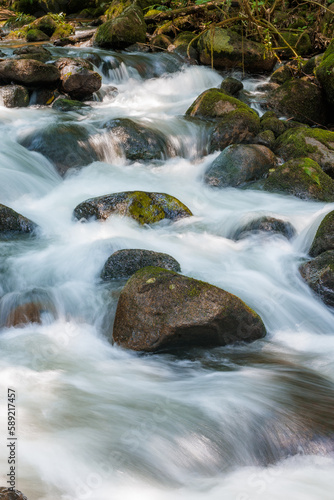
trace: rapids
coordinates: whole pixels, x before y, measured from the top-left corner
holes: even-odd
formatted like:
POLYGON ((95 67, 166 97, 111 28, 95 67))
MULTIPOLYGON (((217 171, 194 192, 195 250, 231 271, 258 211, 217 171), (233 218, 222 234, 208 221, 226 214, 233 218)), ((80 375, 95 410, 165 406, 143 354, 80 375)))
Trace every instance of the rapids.
MULTIPOLYGON (((0 321, 3 326, 9 309, 27 299, 49 301, 53 312, 45 312, 42 323, 18 328, 1 327, 0 342, 1 427, 0 466, 4 486, 8 470, 6 442, 7 388, 15 389, 17 396, 17 487, 31 500, 170 500, 175 498, 241 500, 331 500, 333 472, 334 347, 333 312, 315 297, 299 276, 298 266, 306 256, 320 221, 334 206, 256 191, 232 189, 213 190, 203 183, 203 173, 218 153, 207 155, 208 126, 182 116, 200 92, 219 85, 223 76, 204 66, 183 66, 180 60, 168 54, 120 54, 89 48, 49 48, 54 55, 95 56, 103 79, 103 101, 97 99, 86 111, 64 113, 36 106, 25 109, 0 108, 0 201, 39 224, 39 236, 2 240, 0 247, 1 292, 0 321), (168 253, 180 262, 183 274, 205 280, 239 296, 260 314, 268 331, 266 338, 250 345, 194 351, 184 358, 170 355, 140 355, 111 345, 106 335, 106 324, 112 323, 121 284, 103 285, 98 277, 110 253, 123 248, 144 248, 168 253), (90 197, 127 190, 159 191, 176 196, 191 209, 195 216, 176 223, 142 227, 132 220, 112 217, 106 222, 78 223, 71 218, 75 205, 90 197), (72 170, 62 179, 47 158, 20 145, 23 137, 32 132, 46 129, 56 123, 77 124, 89 132, 89 142, 101 160, 72 170), (161 131, 173 144, 174 154, 148 164, 128 162, 102 127, 107 119, 127 117, 161 131), (298 233, 290 242, 282 237, 257 235, 236 242, 228 238, 242 223, 265 213, 290 221, 298 233)), ((245 88, 252 93, 255 108, 259 110, 261 97, 255 86, 264 79, 245 78, 245 88)), ((3 46, 5 53, 12 54, 11 46, 3 46)))

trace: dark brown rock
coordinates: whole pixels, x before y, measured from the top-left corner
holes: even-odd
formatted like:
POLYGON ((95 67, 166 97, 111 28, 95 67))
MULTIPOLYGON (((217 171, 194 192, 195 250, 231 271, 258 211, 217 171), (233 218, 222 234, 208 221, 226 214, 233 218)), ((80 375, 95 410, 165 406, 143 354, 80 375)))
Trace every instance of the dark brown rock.
POLYGON ((34 231, 37 227, 35 223, 8 207, 0 204, 0 233, 30 233, 34 231))
POLYGON ((0 500, 28 500, 26 496, 21 492, 15 489, 16 490, 12 490, 8 488, 2 487, 0 487, 0 500))
POLYGON ((152 352, 182 348, 219 346, 243 341, 250 342, 265 336, 266 332, 261 318, 243 302, 237 297, 225 291, 207 283, 184 276, 160 268, 146 267, 132 276, 120 294, 113 331, 113 340, 120 346, 138 351, 152 352))
POLYGON ((328 305, 334 307, 334 250, 329 250, 319 255, 314 259, 303 264, 299 268, 301 275, 313 291, 328 305))
POLYGON ((289 222, 278 219, 268 216, 265 216, 258 218, 251 221, 239 228, 233 235, 233 239, 238 240, 242 239, 252 234, 261 232, 271 234, 280 234, 288 239, 290 239, 295 236, 296 232, 294 228, 289 222))
POLYGON ((102 79, 99 74, 91 69, 92 65, 83 59, 78 59, 62 58, 55 62, 55 66, 60 70, 61 87, 60 87, 63 92, 69 95, 74 99, 83 99, 91 96, 95 92, 99 90, 102 84, 102 79))
POLYGON ((330 250, 334 250, 334 210, 325 216, 320 225, 315 236, 311 247, 309 253, 313 258, 324 252, 330 250))
POLYGON ((128 278, 140 269, 149 266, 158 267, 177 272, 181 271, 180 265, 174 258, 167 254, 141 249, 124 249, 116 252, 108 258, 101 273, 102 280, 107 281, 114 279, 121 279, 128 278))

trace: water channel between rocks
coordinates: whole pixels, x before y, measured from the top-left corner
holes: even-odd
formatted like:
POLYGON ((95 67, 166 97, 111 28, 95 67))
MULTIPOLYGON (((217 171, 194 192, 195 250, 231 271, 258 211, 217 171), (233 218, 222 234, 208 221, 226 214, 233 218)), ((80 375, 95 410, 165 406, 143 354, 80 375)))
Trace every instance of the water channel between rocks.
MULTIPOLYGON (((38 237, 1 241, 1 293, 0 316, 13 301, 25 296, 48 297, 56 309, 56 319, 46 314, 41 325, 31 324, 21 328, 2 328, 0 337, 1 399, 12 386, 17 391, 18 479, 17 486, 30 500, 193 499, 255 500, 268 499, 331 500, 333 471, 334 344, 332 311, 313 295, 298 273, 298 265, 306 256, 320 221, 334 206, 251 190, 210 188, 203 183, 203 173, 219 153, 206 155, 208 125, 184 118, 185 111, 202 91, 219 85, 223 77, 208 67, 185 66, 168 54, 118 54, 94 49, 51 48, 53 55, 99 55, 102 60, 104 99, 85 111, 64 113, 40 106, 23 109, 0 108, 0 184, 1 202, 35 221, 40 227, 38 237), (166 354, 145 356, 112 346, 105 335, 105 323, 112 321, 121 284, 103 285, 99 277, 105 261, 114 251, 125 248, 143 248, 171 254, 181 264, 182 274, 210 282, 240 297, 261 316, 269 333, 263 340, 244 346, 199 350, 184 358, 166 354), (131 219, 112 217, 105 222, 79 223, 71 217, 77 204, 94 196, 132 190, 155 191, 174 195, 190 208, 195 216, 170 224, 141 226, 131 219), (81 127, 90 134, 89 144, 101 161, 82 160, 84 167, 69 170, 63 180, 45 157, 20 145, 27 135, 50 128, 56 124, 81 127), (174 148, 174 156, 149 163, 127 161, 102 127, 108 119, 127 117, 164 133, 174 148), (298 234, 290 241, 280 236, 255 235, 237 242, 230 239, 233 230, 257 215, 272 215, 292 223, 298 234), (112 85, 119 89, 116 97, 112 85)), ((4 437, 0 449, 0 471, 8 471, 4 437)), ((258 78, 244 79, 245 88, 254 91, 258 78)), ((6 426, 2 403, 1 430, 6 426)), ((52 134, 47 147, 53 148, 52 134)), ((11 47, 2 48, 9 55, 11 47)))

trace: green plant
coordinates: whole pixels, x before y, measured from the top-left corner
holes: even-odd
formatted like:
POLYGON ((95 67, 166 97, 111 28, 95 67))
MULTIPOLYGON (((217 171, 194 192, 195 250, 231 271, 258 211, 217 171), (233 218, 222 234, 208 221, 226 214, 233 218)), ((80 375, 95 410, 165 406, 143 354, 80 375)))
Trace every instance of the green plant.
POLYGON ((65 24, 65 22, 66 14, 62 12, 58 13, 48 13, 48 14, 56 23, 62 25, 60 24, 65 24))

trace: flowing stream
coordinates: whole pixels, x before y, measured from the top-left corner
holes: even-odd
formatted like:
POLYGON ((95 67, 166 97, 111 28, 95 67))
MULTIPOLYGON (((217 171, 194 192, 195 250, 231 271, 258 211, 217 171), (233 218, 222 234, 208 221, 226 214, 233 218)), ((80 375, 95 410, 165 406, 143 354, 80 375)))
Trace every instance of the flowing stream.
MULTIPOLYGON (((3 326, 10 307, 28 300, 41 300, 52 305, 43 316, 42 324, 30 324, 20 328, 2 327, 0 336, 1 392, 1 426, 0 469, 4 486, 8 470, 6 442, 7 387, 14 388, 17 395, 17 487, 31 500, 169 500, 175 498, 225 500, 333 500, 334 463, 333 447, 334 371, 333 311, 316 298, 299 276, 298 266, 306 256, 319 223, 334 205, 308 201, 257 191, 234 189, 214 190, 203 183, 203 174, 218 153, 207 155, 208 125, 183 118, 187 108, 202 91, 219 85, 223 77, 209 67, 185 66, 170 54, 119 54, 88 48, 49 48, 55 56, 99 56, 99 70, 103 76, 103 101, 94 101, 86 111, 64 113, 48 108, 0 109, 0 201, 39 224, 38 237, 3 239, 0 246, 1 293, 0 320, 3 326), (121 283, 103 284, 99 277, 105 261, 114 251, 124 248, 143 248, 168 253, 180 262, 183 274, 209 282, 237 295, 260 314, 268 331, 266 338, 250 345, 192 351, 188 356, 142 355, 110 345, 110 331, 121 283), (80 223, 72 219, 73 208, 85 199, 104 194, 132 190, 157 191, 174 195, 192 210, 194 217, 174 223, 142 227, 132 220, 113 216, 105 222, 80 223), (62 179, 47 158, 20 145, 26 136, 57 124, 76 125, 89 132, 89 143, 100 159, 71 170, 62 179), (152 163, 129 162, 102 126, 107 120, 125 116, 163 132, 173 146, 173 154, 152 163), (230 238, 237 227, 260 215, 271 215, 291 222, 298 234, 290 241, 281 236, 255 235, 236 242, 230 238)), ((244 79, 245 88, 254 92, 258 79, 244 79)), ((13 48, 2 48, 9 55, 13 48)))

